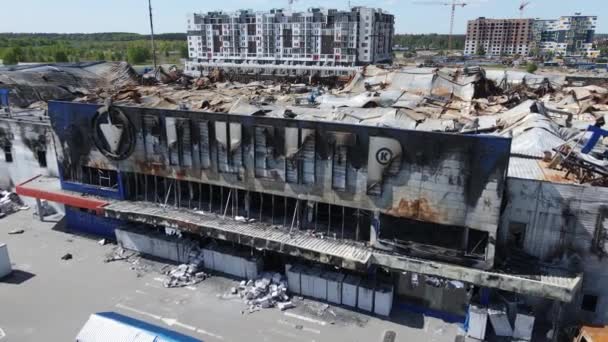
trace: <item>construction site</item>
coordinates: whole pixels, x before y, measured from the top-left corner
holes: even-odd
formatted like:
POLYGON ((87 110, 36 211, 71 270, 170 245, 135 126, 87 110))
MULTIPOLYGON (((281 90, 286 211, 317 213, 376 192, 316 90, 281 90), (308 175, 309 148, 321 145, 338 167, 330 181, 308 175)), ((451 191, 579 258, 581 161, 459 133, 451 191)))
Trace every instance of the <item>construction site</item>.
MULTIPOLYGON (((575 327, 608 324, 608 273, 605 260, 608 244, 608 130, 604 129, 608 106, 608 79, 577 74, 528 73, 518 70, 446 65, 432 68, 375 63, 358 66, 354 59, 367 57, 353 46, 353 64, 292 62, 284 64, 236 61, 242 53, 221 49, 202 52, 182 66, 161 66, 140 75, 126 62, 42 64, 0 68, 0 209, 3 234, 10 234, 6 244, 0 243, 0 275, 16 288, 0 287, 0 297, 27 297, 45 281, 50 288, 63 286, 50 273, 75 278, 74 298, 79 298, 87 273, 105 274, 108 286, 121 287, 117 308, 154 324, 166 325, 188 336, 212 341, 233 340, 254 336, 253 340, 333 340, 392 341, 429 339, 440 341, 563 341, 575 327), (176 315, 187 323, 207 310, 214 324, 209 329, 165 319, 176 315), (236 323, 259 314, 242 332, 219 332, 222 318, 236 323), (280 331, 255 330, 277 315, 257 311, 283 312, 280 331), (141 289, 126 280, 134 273, 151 287, 141 289), (162 298, 156 308, 143 298, 149 290, 162 298), (34 264, 54 271, 37 275, 34 264), (35 243, 48 257, 35 255, 35 243)), ((303 14, 313 31, 316 20, 353 23, 353 15, 329 11, 303 14)), ((120 316, 92 316, 76 338, 83 341, 99 326, 120 316)), ((392 16, 379 10, 370 14, 390 36, 392 16)), ((36 334, 16 323, 18 340, 32 338, 36 334)), ((194 15, 193 24, 221 25, 210 12, 209 22, 194 15)), ((239 14, 245 29, 257 15, 244 11, 239 14)), ((117 302, 109 289, 99 289, 110 302, 117 302)), ((257 17, 278 19, 283 12, 257 17)), ((75 337, 74 326, 64 329, 75 337)))

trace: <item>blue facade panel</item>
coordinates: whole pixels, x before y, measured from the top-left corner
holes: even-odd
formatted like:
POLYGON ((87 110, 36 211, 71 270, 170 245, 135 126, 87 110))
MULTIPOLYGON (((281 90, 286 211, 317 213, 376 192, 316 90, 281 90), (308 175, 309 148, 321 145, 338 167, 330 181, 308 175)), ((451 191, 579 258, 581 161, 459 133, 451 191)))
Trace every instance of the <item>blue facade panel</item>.
POLYGON ((115 229, 123 224, 121 221, 100 216, 74 208, 66 206, 66 227, 69 231, 88 234, 108 238, 115 240, 115 229))

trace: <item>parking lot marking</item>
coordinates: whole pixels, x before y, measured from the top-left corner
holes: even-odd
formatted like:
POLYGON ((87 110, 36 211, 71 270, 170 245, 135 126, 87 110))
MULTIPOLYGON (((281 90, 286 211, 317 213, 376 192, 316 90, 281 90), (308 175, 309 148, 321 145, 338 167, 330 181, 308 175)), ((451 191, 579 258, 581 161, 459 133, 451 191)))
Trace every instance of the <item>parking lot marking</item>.
POLYGON ((164 323, 169 326, 178 326, 185 329, 201 334, 210 336, 219 340, 223 340, 224 338, 223 336, 212 333, 197 327, 191 326, 180 322, 176 319, 170 318, 166 318, 128 306, 118 303, 116 307, 126 310, 134 312, 143 316, 146 316, 160 321, 164 323))
POLYGON ((311 318, 304 316, 299 315, 289 312, 284 312, 284 315, 290 317, 297 319, 298 319, 323 326, 327 325, 327 322, 322 321, 311 318))

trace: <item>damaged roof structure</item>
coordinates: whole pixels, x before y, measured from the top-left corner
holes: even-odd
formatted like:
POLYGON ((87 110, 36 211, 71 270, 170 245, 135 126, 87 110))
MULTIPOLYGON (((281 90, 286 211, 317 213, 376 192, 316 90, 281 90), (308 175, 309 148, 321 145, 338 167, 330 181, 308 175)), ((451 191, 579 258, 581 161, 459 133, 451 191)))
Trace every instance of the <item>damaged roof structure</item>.
MULTIPOLYGON (((61 187, 40 186, 49 178, 38 178, 17 187, 22 194, 84 207, 119 222, 169 227, 200 236, 339 268, 345 272, 360 272, 372 269, 388 270, 397 295, 412 299, 418 274, 461 281, 481 289, 490 288, 547 300, 533 302, 540 313, 550 301, 563 302, 569 317, 584 316, 588 322, 608 323, 608 317, 599 309, 608 299, 604 284, 608 275, 602 266, 606 240, 606 147, 601 123, 608 110, 608 90, 600 86, 570 87, 563 76, 536 75, 515 71, 486 70, 476 67, 457 69, 367 67, 353 75, 348 83, 333 87, 276 81, 232 82, 218 72, 194 79, 170 68, 157 71, 159 82, 141 83, 128 71, 117 66, 96 68, 114 72, 82 87, 56 90, 72 102, 50 102, 47 108, 60 170, 61 187), (587 296, 595 296, 597 307, 593 312, 581 304, 590 302, 587 296)), ((42 98, 24 88, 0 70, 0 86, 17 90, 13 103, 26 107, 42 98)), ((45 80, 57 72, 50 67, 39 73, 32 87, 46 89, 45 80)), ((471 297, 462 296, 463 304, 471 297)))

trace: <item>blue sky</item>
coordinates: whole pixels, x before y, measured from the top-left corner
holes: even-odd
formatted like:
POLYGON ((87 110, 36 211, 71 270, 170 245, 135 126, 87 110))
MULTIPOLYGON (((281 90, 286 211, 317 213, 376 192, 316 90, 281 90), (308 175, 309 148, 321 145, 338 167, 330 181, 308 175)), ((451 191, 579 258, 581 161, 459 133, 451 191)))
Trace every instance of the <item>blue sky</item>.
MULTIPOLYGON (((147 0, 20 0, 16 1, 2 0, 1 8, 0 32, 127 32, 148 33, 147 0)), ((250 8, 262 10, 287 6, 287 0, 152 0, 155 11, 155 26, 157 32, 185 32, 185 13, 214 10, 223 10, 230 11, 242 8, 250 8)), ((449 29, 449 20, 450 12, 448 6, 413 5, 414 0, 351 0, 352 5, 381 7, 396 15, 396 33, 447 33, 449 29)), ((599 15, 597 33, 608 33, 608 0, 533 0, 526 12, 527 17, 551 18, 580 12, 590 15, 599 15)), ((481 16, 500 18, 519 16, 518 6, 521 0, 463 0, 473 4, 457 11, 455 29, 455 33, 464 33, 466 21, 481 16)), ((303 10, 310 7, 347 8, 348 0, 298 0, 293 8, 303 10)))

